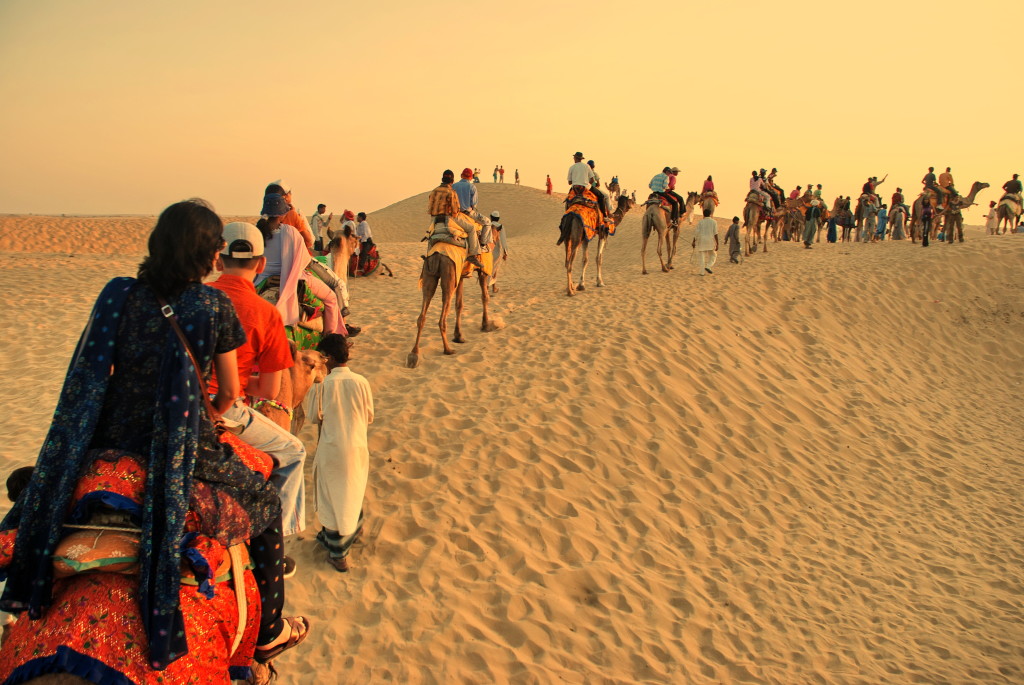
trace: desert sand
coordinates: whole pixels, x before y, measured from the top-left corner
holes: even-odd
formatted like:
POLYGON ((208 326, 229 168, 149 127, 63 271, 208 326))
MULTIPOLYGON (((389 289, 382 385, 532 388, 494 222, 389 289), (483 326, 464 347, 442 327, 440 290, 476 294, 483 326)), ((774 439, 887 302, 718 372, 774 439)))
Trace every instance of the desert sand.
MULTIPOLYGON (((1024 683, 1024 357, 1024 235, 991 237, 970 226, 964 244, 858 243, 838 246, 779 244, 731 266, 724 251, 712 277, 698 278, 688 260, 692 227, 685 227, 675 271, 640 275, 640 210, 634 208, 606 250, 603 288, 594 288, 593 265, 585 292, 566 298, 562 248, 554 246, 561 199, 532 188, 482 184, 480 209, 501 211, 512 251, 492 306, 503 327, 481 333, 479 289, 467 283, 467 341, 453 358, 442 355, 436 327, 439 301, 430 312, 419 369, 405 369, 418 311, 425 193, 374 213, 369 219, 384 260, 395 274, 351 280, 353 321, 363 327, 350 365, 372 383, 376 403, 365 539, 353 549, 349 574, 334 572, 314 540, 317 522, 287 546, 300 568, 288 587, 288 610, 311 617, 315 631, 304 645, 278 660, 284 683, 1024 683)), ((4 290, 0 401, 5 410, 0 446, 2 472, 33 461, 48 425, 68 362, 93 299, 108 277, 133 274, 155 218, 1 217, 0 280, 4 290)), ((312 454, 317 437, 308 426, 301 436, 312 454)))

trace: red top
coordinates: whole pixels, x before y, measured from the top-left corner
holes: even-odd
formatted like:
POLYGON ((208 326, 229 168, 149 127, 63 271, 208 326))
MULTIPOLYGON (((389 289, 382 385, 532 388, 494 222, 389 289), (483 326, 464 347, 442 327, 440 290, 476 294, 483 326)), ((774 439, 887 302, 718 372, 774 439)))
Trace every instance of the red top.
POLYGON ((702 192, 714 191, 714 183, 710 180, 706 180, 703 185, 703 189, 702 192))
MULTIPOLYGON (((290 347, 286 338, 282 318, 277 308, 258 295, 252 282, 235 275, 222 274, 217 280, 209 285, 222 291, 231 299, 247 338, 247 342, 236 350, 239 379, 241 386, 241 394, 245 395, 251 374, 255 369, 266 374, 291 368, 294 363, 290 347)), ((214 394, 218 387, 215 373, 208 390, 214 394)))
POLYGON ((678 177, 674 174, 669 173, 668 176, 668 190, 674 190, 677 178, 678 177))

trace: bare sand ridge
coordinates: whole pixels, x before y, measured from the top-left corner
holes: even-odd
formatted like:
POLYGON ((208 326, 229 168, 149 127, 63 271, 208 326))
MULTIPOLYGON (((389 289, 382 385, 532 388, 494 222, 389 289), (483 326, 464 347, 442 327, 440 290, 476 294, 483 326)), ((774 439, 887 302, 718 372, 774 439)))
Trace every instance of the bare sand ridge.
MULTIPOLYGON (((507 325, 497 332, 480 333, 478 289, 467 283, 468 341, 455 357, 442 357, 432 309, 419 369, 403 368, 414 334, 426 196, 412 198, 370 215, 375 237, 395 276, 352 280, 354 321, 363 327, 351 365, 370 379, 376 398, 365 540, 353 550, 351 573, 336 574, 312 539, 317 524, 288 546, 300 569, 288 586, 289 610, 312 617, 315 632, 303 647, 279 661, 286 682, 507 683, 1018 683, 1024 681, 1024 424, 1021 420, 1024 236, 989 237, 972 227, 964 244, 815 245, 779 244, 737 266, 720 260, 713 277, 697 278, 687 260, 692 226, 684 230, 676 272, 639 274, 639 209, 633 209, 605 252, 605 286, 566 298, 562 250, 554 246, 561 199, 531 188, 482 184, 480 208, 501 211, 512 253, 492 308, 507 325)), ((6 411, 0 448, 3 471, 31 461, 43 438, 69 358, 95 293, 109 277, 133 273, 153 218, 69 219, 0 217, 0 272, 4 288, 0 399, 6 411)), ((302 436, 312 453, 316 438, 308 428, 302 436)))

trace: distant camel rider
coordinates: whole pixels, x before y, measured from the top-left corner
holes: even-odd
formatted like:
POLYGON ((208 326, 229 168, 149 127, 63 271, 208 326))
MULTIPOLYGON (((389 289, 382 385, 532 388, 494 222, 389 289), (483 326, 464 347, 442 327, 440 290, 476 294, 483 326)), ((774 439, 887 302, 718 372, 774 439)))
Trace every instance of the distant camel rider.
POLYGON ((707 193, 715 193, 715 188, 712 176, 710 174, 703 184, 702 190, 702 194, 707 193))
POLYGON ((923 177, 922 181, 925 191, 930 190, 934 192, 936 196, 936 200, 935 205, 937 206, 945 203, 944 198, 946 194, 946 191, 938 185, 936 176, 934 172, 934 167, 928 167, 928 173, 923 177))
POLYGON ((676 201, 677 211, 678 216, 677 219, 681 217, 682 210, 685 206, 685 201, 675 190, 678 175, 680 168, 672 166, 668 173, 668 186, 665 192, 673 199, 676 201))
POLYGON ((945 171, 938 176, 938 185, 946 190, 947 193, 951 196, 958 196, 959 194, 955 189, 953 177, 951 173, 951 168, 947 167, 945 171))
POLYGON ((897 190, 893 194, 891 198, 891 203, 893 210, 898 206, 903 207, 906 213, 910 214, 910 208, 906 205, 902 189, 903 188, 897 187, 897 190))
POLYGON ((762 198, 763 203, 767 210, 772 207, 772 198, 763 187, 762 179, 759 176, 757 171, 752 171, 752 176, 749 183, 750 190, 758 193, 762 198))
POLYGON ((1019 174, 1013 174, 1012 179, 1003 184, 1004 195, 1000 199, 1000 201, 1009 197, 1020 203, 1022 199, 1022 183, 1019 179, 1019 174))
POLYGON ((772 185, 766 177, 767 170, 762 168, 759 173, 759 179, 761 183, 761 188, 772 198, 772 207, 781 207, 781 196, 777 193, 775 191, 772 185))
POLYGON ((799 198, 801 195, 802 186, 798 185, 789 195, 789 199, 795 200, 799 198))
POLYGON ((669 175, 672 171, 671 167, 666 166, 661 173, 655 175, 649 183, 649 187, 652 193, 664 199, 670 203, 670 218, 673 226, 677 226, 680 214, 680 205, 675 194, 668 191, 669 185, 669 175))
POLYGON ((607 195, 600 189, 601 185, 601 180, 599 175, 595 168, 595 163, 592 159, 586 163, 591 169, 594 179, 590 189, 597 196, 601 210, 606 218, 612 214, 609 208, 609 200, 607 195))
POLYGON ((460 180, 451 186, 457 195, 460 205, 460 212, 453 218, 456 224, 466 233, 467 261, 480 268, 484 268, 478 256, 482 250, 474 221, 478 224, 483 220, 476 209, 478 193, 476 186, 472 181, 473 171, 469 168, 465 168, 462 172, 460 180), (467 221, 462 215, 469 217, 472 221, 467 221))

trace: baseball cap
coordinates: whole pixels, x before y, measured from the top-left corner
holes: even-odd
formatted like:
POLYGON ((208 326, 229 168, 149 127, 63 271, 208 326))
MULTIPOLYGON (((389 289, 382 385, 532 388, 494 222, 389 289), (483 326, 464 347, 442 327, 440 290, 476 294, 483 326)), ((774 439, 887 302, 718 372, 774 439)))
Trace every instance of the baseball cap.
POLYGON ((220 252, 221 255, 242 259, 262 256, 264 252, 264 240, 260 231, 255 225, 245 222, 232 222, 225 225, 222 234, 225 245, 220 252))

